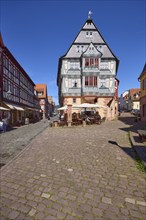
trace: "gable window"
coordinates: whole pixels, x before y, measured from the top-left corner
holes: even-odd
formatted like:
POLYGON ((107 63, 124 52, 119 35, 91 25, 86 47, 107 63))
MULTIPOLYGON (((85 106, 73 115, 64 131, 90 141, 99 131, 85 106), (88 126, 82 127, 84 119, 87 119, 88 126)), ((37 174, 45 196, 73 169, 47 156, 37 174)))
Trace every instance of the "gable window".
POLYGON ((80 50, 80 46, 78 45, 76 49, 76 50, 79 54, 80 50))
POLYGON ((81 48, 81 52, 85 51, 84 50, 84 46, 82 44, 81 48))
POLYGON ((37 91, 38 96, 43 96, 44 95, 43 91, 39 91, 38 93, 37 91))
POLYGON ((85 87, 90 87, 91 86, 96 87, 97 85, 97 77, 95 76, 86 76, 85 79, 85 87))
POLYGON ((89 32, 86 32, 86 37, 89 37, 89 32))
POLYGON ((97 58, 85 58, 85 67, 99 67, 99 59, 97 58))

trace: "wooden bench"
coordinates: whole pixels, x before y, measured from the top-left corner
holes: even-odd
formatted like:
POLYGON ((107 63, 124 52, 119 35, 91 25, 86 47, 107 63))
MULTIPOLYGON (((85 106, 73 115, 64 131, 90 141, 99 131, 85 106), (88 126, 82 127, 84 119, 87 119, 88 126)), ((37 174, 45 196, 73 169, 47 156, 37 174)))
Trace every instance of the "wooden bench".
POLYGON ((142 142, 146 141, 146 130, 137 130, 137 131, 142 142))

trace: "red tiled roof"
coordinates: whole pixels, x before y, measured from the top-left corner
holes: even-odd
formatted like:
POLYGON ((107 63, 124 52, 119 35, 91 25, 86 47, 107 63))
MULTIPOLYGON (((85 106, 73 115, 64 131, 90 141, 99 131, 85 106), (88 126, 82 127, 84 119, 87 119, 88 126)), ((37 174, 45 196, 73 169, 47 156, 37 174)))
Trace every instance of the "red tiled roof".
POLYGON ((37 92, 41 92, 42 90, 43 94, 44 95, 38 97, 41 98, 47 98, 47 85, 45 84, 36 84, 35 89, 37 92))
POLYGON ((139 100, 140 98, 140 91, 141 93, 140 88, 133 88, 135 89, 130 89, 129 92, 129 96, 130 96, 132 100, 139 100))

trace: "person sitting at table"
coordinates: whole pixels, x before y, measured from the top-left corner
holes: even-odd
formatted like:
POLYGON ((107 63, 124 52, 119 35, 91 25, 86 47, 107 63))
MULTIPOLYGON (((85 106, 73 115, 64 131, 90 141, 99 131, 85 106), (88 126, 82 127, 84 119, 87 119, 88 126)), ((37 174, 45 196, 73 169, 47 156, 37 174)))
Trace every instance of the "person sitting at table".
POLYGON ((100 124, 101 120, 101 117, 99 113, 100 112, 96 112, 96 119, 100 124))
POLYGON ((85 120, 88 125, 89 123, 90 125, 91 121, 88 115, 85 120))

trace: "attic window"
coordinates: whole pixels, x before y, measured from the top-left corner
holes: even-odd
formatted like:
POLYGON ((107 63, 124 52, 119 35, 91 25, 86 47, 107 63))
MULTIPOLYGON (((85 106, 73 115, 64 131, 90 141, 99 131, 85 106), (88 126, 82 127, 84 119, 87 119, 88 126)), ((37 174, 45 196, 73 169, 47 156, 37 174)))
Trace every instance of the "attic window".
POLYGON ((37 91, 38 96, 43 96, 44 95, 43 91, 39 91, 38 93, 37 91))
POLYGON ((78 45, 76 49, 76 50, 79 54, 80 50, 80 46, 78 45))
POLYGON ((84 46, 82 44, 81 48, 81 52, 85 51, 84 50, 84 46))

